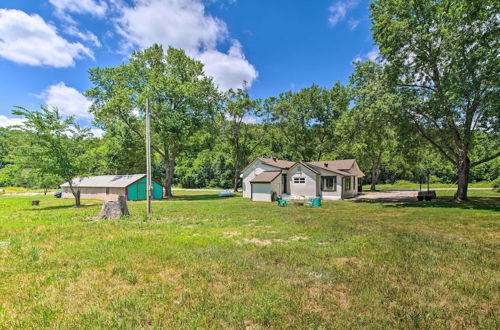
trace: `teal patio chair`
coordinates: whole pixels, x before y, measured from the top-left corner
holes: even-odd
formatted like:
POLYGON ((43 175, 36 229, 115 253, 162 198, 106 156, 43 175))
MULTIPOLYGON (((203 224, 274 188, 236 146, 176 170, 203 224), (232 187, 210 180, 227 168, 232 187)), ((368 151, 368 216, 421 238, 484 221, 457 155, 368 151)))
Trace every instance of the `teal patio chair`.
POLYGON ((286 201, 282 199, 276 194, 275 197, 275 201, 276 201, 278 206, 283 207, 287 206, 287 202, 286 201))

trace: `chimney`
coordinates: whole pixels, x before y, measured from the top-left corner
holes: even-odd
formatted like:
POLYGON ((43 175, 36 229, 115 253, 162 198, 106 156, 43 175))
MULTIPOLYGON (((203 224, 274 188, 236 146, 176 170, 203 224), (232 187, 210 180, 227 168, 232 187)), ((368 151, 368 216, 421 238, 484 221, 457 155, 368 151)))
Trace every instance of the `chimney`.
POLYGON ((328 163, 326 161, 324 164, 325 167, 328 167, 328 163))
POLYGON ((275 163, 276 161, 276 157, 272 157, 272 159, 275 163))

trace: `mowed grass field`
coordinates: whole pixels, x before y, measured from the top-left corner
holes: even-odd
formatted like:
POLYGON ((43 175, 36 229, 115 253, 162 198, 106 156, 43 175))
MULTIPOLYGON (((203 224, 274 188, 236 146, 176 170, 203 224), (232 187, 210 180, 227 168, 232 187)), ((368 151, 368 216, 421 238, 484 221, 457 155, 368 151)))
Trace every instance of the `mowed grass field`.
POLYGON ((461 204, 448 202, 453 192, 438 192, 439 201, 424 203, 364 203, 348 201, 324 202, 321 208, 291 206, 279 209, 275 203, 258 203, 237 197, 221 199, 211 192, 177 192, 174 200, 153 202, 154 216, 145 218, 145 202, 128 202, 132 217, 115 221, 93 221, 103 202, 85 200, 82 208, 72 208, 73 200, 56 199, 51 196, 0 196, 0 328, 342 328, 500 328, 500 194, 493 191, 470 191, 472 202, 461 204), (35 198, 42 200, 40 207, 32 207, 30 201, 35 198))
MULTIPOLYGON (((377 190, 405 189, 419 189, 421 184, 405 181, 402 182, 398 182, 393 184, 377 184, 376 187, 377 190)), ((481 182, 471 183, 467 186, 470 188, 486 188, 493 189, 494 183, 493 181, 483 181, 481 182)), ((435 183, 430 184, 430 189, 450 189, 457 190, 457 184, 435 183)), ((363 184, 363 191, 370 191, 370 184, 363 184)), ((427 183, 422 183, 422 190, 427 190, 427 183)))

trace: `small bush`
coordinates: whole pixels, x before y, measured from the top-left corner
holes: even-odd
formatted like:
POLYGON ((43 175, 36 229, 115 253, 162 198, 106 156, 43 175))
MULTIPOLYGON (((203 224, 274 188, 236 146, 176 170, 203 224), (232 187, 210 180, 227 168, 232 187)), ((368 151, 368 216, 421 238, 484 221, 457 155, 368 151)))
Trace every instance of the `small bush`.
POLYGON ((442 179, 437 176, 433 175, 431 175, 429 179, 430 183, 433 184, 438 184, 442 183, 442 179))
POLYGON ((500 177, 497 177, 494 181, 493 179, 492 185, 493 183, 493 188, 498 189, 500 189, 500 177))
POLYGON ((407 180, 397 180, 395 184, 398 185, 404 185, 411 184, 413 183, 407 180))

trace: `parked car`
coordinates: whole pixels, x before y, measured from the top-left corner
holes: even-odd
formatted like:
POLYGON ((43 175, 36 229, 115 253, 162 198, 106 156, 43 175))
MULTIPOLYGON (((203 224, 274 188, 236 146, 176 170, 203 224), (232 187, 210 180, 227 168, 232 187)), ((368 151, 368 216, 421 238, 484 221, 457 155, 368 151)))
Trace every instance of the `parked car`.
POLYGON ((61 198, 62 196, 62 190, 55 192, 54 195, 55 198, 61 198))

